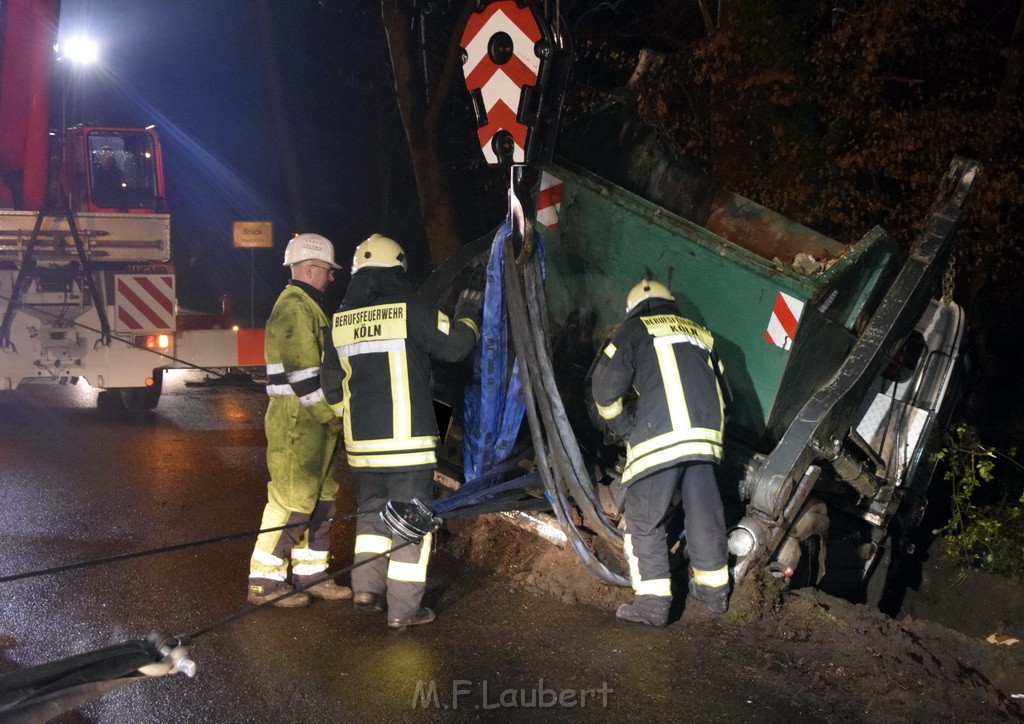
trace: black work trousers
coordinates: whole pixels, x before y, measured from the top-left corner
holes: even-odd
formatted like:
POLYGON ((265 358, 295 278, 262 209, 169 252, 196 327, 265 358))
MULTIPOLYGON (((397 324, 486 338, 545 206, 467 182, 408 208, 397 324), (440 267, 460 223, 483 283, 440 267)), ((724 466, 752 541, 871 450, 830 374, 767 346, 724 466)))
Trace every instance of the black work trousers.
POLYGON ((714 464, 706 462, 688 462, 653 473, 630 483, 626 495, 624 514, 627 532, 632 538, 632 552, 637 560, 640 581, 652 581, 670 578, 666 527, 670 516, 674 492, 679 487, 685 519, 686 540, 691 566, 696 571, 719 571, 728 565, 727 538, 721 496, 717 486, 714 464))
POLYGON ((433 469, 427 469, 399 472, 364 471, 352 469, 352 479, 359 515, 357 520, 354 563, 358 565, 352 570, 351 579, 353 591, 386 594, 389 618, 403 619, 412 617, 418 612, 425 588, 427 567, 431 544, 431 535, 426 535, 420 545, 407 545, 385 557, 380 555, 405 541, 392 538, 392 532, 381 520, 379 512, 388 501, 408 502, 414 498, 428 504, 433 498, 433 469))

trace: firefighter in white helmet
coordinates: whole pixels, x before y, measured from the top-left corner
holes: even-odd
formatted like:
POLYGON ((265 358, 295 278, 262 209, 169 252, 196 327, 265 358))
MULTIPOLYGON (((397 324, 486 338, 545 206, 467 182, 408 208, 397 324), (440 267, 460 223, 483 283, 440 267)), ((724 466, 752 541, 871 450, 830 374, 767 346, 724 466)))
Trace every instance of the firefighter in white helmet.
MULTIPOLYGON (((296 523, 305 524, 259 535, 250 562, 248 601, 257 605, 293 589, 288 581, 289 567, 294 586, 306 586, 323 577, 328 565, 330 522, 334 514, 337 489, 333 461, 341 425, 319 388, 323 333, 329 321, 320 306, 323 293, 339 266, 335 263, 332 243, 321 235, 305 233, 292 238, 285 249, 284 265, 290 267, 291 279, 275 303, 265 329, 265 352, 269 401, 265 422, 269 474, 268 497, 260 529, 274 528, 296 523)), ((311 597, 332 600, 350 599, 352 590, 328 579, 276 602, 275 606, 294 607, 309 605, 311 597)))
POLYGON ((628 292, 625 321, 599 354, 591 385, 598 412, 613 432, 627 439, 626 460, 620 484, 627 486, 624 511, 626 526, 624 546, 630 567, 635 602, 618 607, 618 618, 655 626, 667 626, 672 595, 666 529, 676 489, 681 492, 687 545, 691 566, 690 594, 715 613, 727 611, 729 580, 727 541, 722 500, 717 486, 715 468, 722 458, 725 400, 728 390, 710 331, 682 316, 668 287, 656 281, 643 279, 628 292), (636 392, 635 413, 626 396, 632 388, 636 392))
POLYGON ((386 602, 388 627, 397 628, 428 623, 434 619, 434 611, 421 605, 432 538, 428 534, 420 545, 406 545, 391 553, 389 558, 380 556, 398 544, 378 515, 387 501, 433 500, 433 476, 439 437, 431 391, 431 360, 455 362, 469 355, 480 335, 481 292, 463 291, 452 318, 418 298, 406 277, 407 261, 403 248, 392 239, 375 233, 357 247, 352 264, 352 278, 340 309, 334 314, 323 365, 323 388, 329 403, 343 421, 344 441, 358 507, 352 587, 356 606, 382 611, 386 602))

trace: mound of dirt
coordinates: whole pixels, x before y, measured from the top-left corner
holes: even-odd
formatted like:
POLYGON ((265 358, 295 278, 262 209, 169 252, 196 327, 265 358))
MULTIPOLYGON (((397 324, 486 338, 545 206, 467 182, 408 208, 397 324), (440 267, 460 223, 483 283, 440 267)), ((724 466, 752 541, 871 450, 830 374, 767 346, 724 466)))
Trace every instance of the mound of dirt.
MULTIPOLYGON (((677 586, 676 600, 681 607, 665 635, 708 635, 722 641, 723 666, 732 665, 741 675, 758 677, 771 686, 820 701, 840 719, 852 717, 875 721, 980 720, 1024 718, 1024 709, 1013 695, 1024 691, 1024 646, 996 645, 936 623, 908 617, 900 622, 866 606, 853 604, 812 589, 789 591, 770 577, 742 584, 733 594, 728 614, 715 616, 699 605, 685 605, 684 584, 677 586)), ((562 549, 514 526, 501 516, 493 515, 449 527, 450 537, 445 548, 464 563, 506 575, 515 586, 538 595, 550 595, 568 604, 582 604, 610 611, 633 597, 630 589, 605 585, 589 576, 570 549, 562 549)))
POLYGON ((511 579, 513 587, 554 597, 568 604, 582 604, 613 611, 621 604, 632 600, 632 590, 605 584, 591 576, 580 563, 575 553, 569 549, 550 544, 534 535, 517 527, 499 514, 489 514, 467 522, 451 521, 446 524, 452 536, 446 548, 463 561, 472 565, 501 573, 511 579))

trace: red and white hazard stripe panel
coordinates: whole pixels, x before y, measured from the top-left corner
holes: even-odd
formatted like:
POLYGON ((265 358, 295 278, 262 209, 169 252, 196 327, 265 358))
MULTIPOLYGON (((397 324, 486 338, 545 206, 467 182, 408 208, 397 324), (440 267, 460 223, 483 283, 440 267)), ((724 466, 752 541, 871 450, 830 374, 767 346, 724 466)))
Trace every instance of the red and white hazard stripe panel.
POLYGON ((467 87, 471 92, 479 90, 487 116, 487 123, 477 130, 482 150, 488 163, 498 163, 498 158, 492 146, 493 137, 501 130, 509 131, 514 141, 515 149, 512 158, 513 163, 524 163, 528 127, 516 120, 523 86, 536 86, 541 61, 534 48, 542 36, 541 30, 528 5, 520 8, 514 0, 502 0, 492 3, 470 17, 461 40, 466 56, 463 68, 467 87), (512 47, 511 58, 499 65, 489 53, 491 42, 497 36, 503 40, 510 39, 512 47))
POLYGON ((537 204, 537 212, 536 221, 552 230, 557 229, 560 211, 564 190, 564 182, 546 172, 542 172, 537 204))
POLYGON ((788 350, 792 347, 798 324, 804 308, 804 302, 779 291, 764 338, 767 341, 783 349, 788 350))
POLYGON ((115 296, 116 318, 115 329, 119 332, 128 332, 144 330, 175 330, 175 276, 171 274, 127 274, 115 276, 115 296))

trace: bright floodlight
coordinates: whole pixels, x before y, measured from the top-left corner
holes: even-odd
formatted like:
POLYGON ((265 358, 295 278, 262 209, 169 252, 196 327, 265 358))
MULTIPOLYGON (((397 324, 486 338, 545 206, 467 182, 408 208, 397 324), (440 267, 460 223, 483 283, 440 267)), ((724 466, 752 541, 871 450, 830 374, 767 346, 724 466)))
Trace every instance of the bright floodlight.
POLYGON ((61 56, 75 63, 84 65, 94 63, 98 58, 98 44, 93 40, 84 36, 73 36, 65 41, 61 56))

